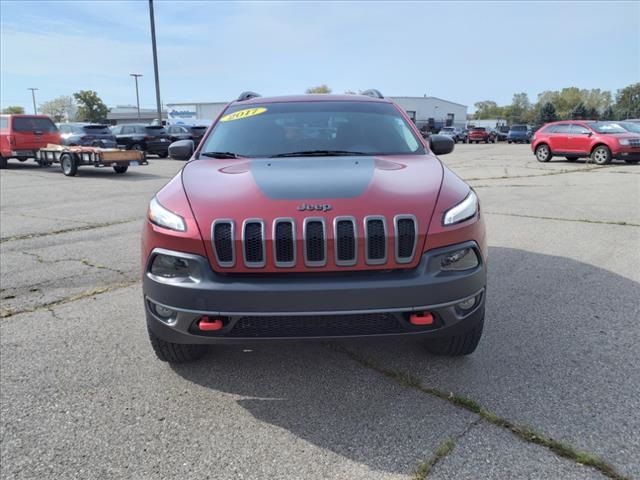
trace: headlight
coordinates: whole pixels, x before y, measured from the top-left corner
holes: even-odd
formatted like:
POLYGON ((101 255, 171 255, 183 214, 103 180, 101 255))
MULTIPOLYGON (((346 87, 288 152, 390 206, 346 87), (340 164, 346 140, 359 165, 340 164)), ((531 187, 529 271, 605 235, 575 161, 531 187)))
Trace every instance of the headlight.
POLYGON ((441 270, 446 271, 462 271, 472 269, 479 265, 479 260, 473 248, 465 248, 449 252, 441 256, 440 265, 441 270))
POLYGON ((445 213, 443 223, 445 225, 452 225, 466 220, 475 216, 478 210, 478 199, 474 191, 471 190, 468 196, 463 201, 452 208, 445 213))
POLYGON ((630 144, 630 143, 629 139, 619 139, 619 144, 622 146, 629 146, 630 144))
POLYGON ((183 218, 176 214, 166 209, 159 203, 155 197, 151 201, 149 206, 148 217, 151 222, 159 226, 173 230, 182 232, 186 232, 186 226, 183 218))

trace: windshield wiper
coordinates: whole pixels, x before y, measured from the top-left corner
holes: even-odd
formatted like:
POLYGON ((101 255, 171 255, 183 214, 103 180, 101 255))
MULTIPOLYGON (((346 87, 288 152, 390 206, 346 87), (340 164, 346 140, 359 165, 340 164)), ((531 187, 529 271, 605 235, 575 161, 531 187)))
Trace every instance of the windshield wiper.
POLYGON ((204 152, 199 155, 201 155, 213 158, 224 159, 234 159, 239 158, 241 157, 237 154, 232 152, 204 152))
POLYGON ((309 150, 305 151, 291 152, 272 155, 271 158, 286 157, 311 156, 335 156, 366 155, 370 155, 370 154, 363 152, 340 150, 309 150))

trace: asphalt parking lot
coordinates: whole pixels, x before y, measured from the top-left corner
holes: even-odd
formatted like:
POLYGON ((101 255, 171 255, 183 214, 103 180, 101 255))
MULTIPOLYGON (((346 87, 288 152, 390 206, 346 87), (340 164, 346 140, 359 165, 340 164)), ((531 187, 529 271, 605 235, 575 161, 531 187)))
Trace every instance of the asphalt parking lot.
POLYGON ((640 166, 617 163, 602 167, 578 162, 537 163, 527 145, 460 145, 443 160, 478 190, 487 224, 490 251, 486 330, 477 352, 464 359, 430 357, 415 339, 291 343, 216 347, 202 362, 173 368, 156 360, 147 339, 139 279, 139 235, 149 198, 183 166, 179 161, 151 159, 149 167, 132 168, 124 177, 105 170, 81 168, 77 177, 63 177, 58 168, 40 169, 33 163, 13 163, 1 173, 1 309, 0 328, 1 472, 4 479, 64 478, 358 479, 428 478, 433 479, 550 479, 640 478, 640 373, 638 351, 640 336, 640 166))

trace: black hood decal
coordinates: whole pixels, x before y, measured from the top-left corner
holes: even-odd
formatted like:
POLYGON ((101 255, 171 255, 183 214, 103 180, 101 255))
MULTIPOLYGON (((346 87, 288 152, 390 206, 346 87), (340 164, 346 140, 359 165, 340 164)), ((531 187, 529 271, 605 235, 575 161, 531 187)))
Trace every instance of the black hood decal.
POLYGON ((349 198, 357 197, 364 193, 371 182, 376 167, 374 157, 304 157, 269 159, 251 159, 250 164, 250 171, 257 185, 263 194, 273 199, 291 200, 296 199, 349 198))

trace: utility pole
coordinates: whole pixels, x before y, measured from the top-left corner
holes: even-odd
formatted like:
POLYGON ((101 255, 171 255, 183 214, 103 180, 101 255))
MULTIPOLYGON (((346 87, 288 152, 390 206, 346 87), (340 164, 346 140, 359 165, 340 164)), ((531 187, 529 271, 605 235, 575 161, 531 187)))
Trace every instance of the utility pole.
POLYGON ((29 87, 28 90, 31 90, 32 94, 32 98, 33 104, 34 114, 37 114, 36 102, 35 99, 35 91, 39 89, 37 88, 29 87))
POLYGON ((152 46, 154 66, 155 81, 156 93, 156 99, 158 120, 160 125, 162 125, 162 114, 160 96, 159 75, 158 71, 157 50, 156 45, 155 26, 153 4, 153 0, 149 0, 149 5, 150 21, 152 41, 152 46))
POLYGON ((136 91, 136 95, 137 115, 137 119, 140 120, 140 107, 139 100, 138 81, 138 77, 142 77, 144 75, 140 74, 133 73, 129 75, 133 77, 134 77, 135 81, 136 91))

